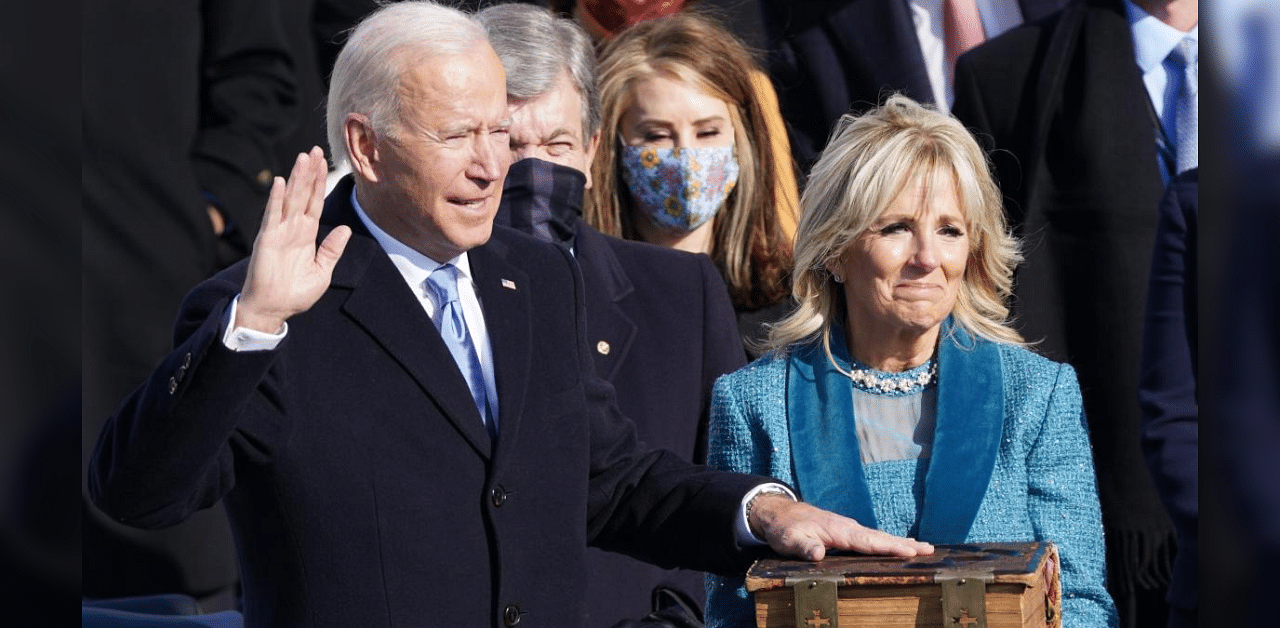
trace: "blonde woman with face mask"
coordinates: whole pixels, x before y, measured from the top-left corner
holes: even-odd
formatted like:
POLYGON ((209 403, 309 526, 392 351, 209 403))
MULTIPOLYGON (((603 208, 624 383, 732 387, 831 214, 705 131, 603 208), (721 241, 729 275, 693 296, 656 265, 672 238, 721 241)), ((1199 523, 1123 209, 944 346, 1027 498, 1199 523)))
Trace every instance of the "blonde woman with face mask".
POLYGON ((770 148, 771 136, 764 107, 777 105, 762 103, 751 83, 757 66, 740 42, 709 19, 689 12, 644 21, 617 34, 601 50, 600 79, 603 121, 600 146, 592 167, 593 188, 589 192, 585 213, 590 224, 607 234, 711 256, 727 283, 749 353, 755 355, 749 342, 763 340, 766 324, 778 320, 789 311, 791 247, 775 206, 778 173, 792 173, 792 165, 775 163, 770 148))

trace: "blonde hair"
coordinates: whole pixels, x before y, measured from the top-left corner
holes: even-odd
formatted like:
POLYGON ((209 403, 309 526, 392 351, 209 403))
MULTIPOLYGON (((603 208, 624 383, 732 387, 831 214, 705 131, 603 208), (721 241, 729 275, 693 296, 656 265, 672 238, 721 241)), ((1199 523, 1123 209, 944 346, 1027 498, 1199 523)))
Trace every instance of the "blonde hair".
POLYGON ((1018 241, 1007 228, 998 187, 992 177, 987 156, 966 129, 954 118, 896 93, 882 106, 857 117, 844 115, 812 170, 801 200, 801 218, 798 226, 792 293, 799 307, 772 327, 763 348, 779 354, 791 346, 819 339, 829 348, 831 322, 844 312, 844 293, 825 266, 839 256, 907 188, 918 183, 929 187, 945 176, 952 182, 967 223, 970 251, 953 314, 958 325, 973 336, 1000 343, 1025 345, 1019 333, 1010 326, 1007 300, 1011 296, 1014 267, 1021 261, 1018 241))
POLYGON ((727 282, 735 308, 748 311, 777 303, 787 296, 787 272, 791 264, 791 246, 773 206, 779 168, 790 168, 790 164, 776 164, 770 156, 770 137, 759 99, 755 98, 750 73, 759 69, 742 44, 708 18, 687 12, 641 22, 609 40, 602 50, 599 69, 602 110, 601 142, 592 169, 593 186, 588 192, 584 212, 587 222, 607 235, 641 240, 633 222, 636 218, 629 191, 620 175, 618 137, 622 119, 631 104, 632 85, 655 74, 679 80, 726 102, 734 130, 736 155, 741 172, 737 183, 714 221, 711 256, 727 282))

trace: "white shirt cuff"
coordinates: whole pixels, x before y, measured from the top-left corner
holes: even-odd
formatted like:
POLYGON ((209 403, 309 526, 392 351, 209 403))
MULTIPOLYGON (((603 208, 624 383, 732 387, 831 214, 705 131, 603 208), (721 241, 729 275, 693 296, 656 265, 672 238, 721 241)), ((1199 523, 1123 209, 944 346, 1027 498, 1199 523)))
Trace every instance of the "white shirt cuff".
POLYGON ((273 350, 279 345, 287 333, 287 322, 283 323, 278 333, 274 334, 267 333, 243 327, 232 327, 238 306, 239 295, 237 295, 231 304, 223 324, 225 330, 222 339, 224 346, 233 351, 237 352, 273 350))
POLYGON ((763 492, 768 492, 785 494, 793 500, 798 501, 796 495, 784 485, 776 483, 765 483, 755 487, 745 495, 740 505, 740 514, 735 523, 735 538, 740 546, 759 546, 768 545, 767 541, 761 539, 751 531, 747 516, 747 506, 753 498, 763 492))

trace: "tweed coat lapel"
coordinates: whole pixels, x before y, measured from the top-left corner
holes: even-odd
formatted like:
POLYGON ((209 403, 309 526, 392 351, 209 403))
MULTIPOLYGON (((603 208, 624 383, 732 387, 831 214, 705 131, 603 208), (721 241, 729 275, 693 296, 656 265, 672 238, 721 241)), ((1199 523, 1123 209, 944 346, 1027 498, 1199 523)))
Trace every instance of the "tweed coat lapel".
POLYGON ((589 346, 594 349, 598 377, 612 381, 631 348, 638 330, 637 324, 619 303, 634 291, 634 286, 604 236, 579 219, 577 226, 577 232, 575 253, 579 261, 586 291, 588 322, 587 326, 589 346))
POLYGON ((487 458, 491 453, 491 440, 474 404, 465 380, 438 332, 399 272, 359 219, 350 202, 351 186, 349 179, 339 184, 326 202, 323 223, 329 225, 347 224, 353 228, 353 235, 334 272, 330 288, 350 290, 340 309, 376 340, 390 358, 408 372, 439 411, 480 455, 487 458))
POLYGON ((487 243, 470 251, 469 256, 473 276, 488 330, 499 406, 497 450, 499 457, 516 442, 528 387, 528 373, 532 365, 532 341, 533 327, 530 292, 533 288, 527 274, 516 265, 516 260, 509 259, 509 249, 502 239, 505 227, 494 227, 494 234, 487 243))

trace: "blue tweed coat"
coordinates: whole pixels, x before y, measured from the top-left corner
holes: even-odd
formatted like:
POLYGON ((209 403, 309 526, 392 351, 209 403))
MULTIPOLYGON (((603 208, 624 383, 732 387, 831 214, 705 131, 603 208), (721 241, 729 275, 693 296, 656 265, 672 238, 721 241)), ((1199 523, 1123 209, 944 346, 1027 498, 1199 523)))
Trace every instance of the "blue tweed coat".
MULTIPOLYGON (((1075 370, 1018 347, 975 340, 957 328, 939 344, 937 422, 932 458, 860 463, 847 379, 833 377, 824 353, 814 346, 793 348, 786 356, 768 355, 718 380, 713 393, 708 464, 716 468, 772 476, 797 488, 804 500, 846 515, 890 533, 938 543, 1051 540, 1059 547, 1062 564, 1064 628, 1116 626, 1116 609, 1105 587, 1105 553, 1096 481, 1075 370)), ((741 578, 708 577, 707 627, 754 626, 752 605, 741 578)))

